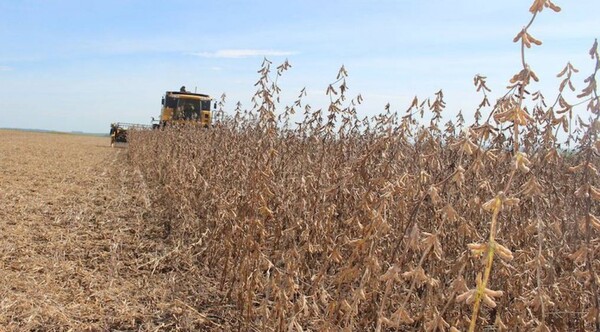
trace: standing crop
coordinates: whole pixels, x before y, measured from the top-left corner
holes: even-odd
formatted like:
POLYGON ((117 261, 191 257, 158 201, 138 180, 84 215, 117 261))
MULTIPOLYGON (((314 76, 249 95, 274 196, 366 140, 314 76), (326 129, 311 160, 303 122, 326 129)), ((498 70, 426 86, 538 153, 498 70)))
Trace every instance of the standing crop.
POLYGON ((525 59, 525 48, 541 44, 528 30, 543 8, 560 9, 548 0, 536 0, 531 7, 532 18, 515 39, 521 46, 522 67, 510 82, 509 90, 492 106, 485 76, 477 75, 473 82, 483 97, 470 126, 460 114, 444 123, 445 104, 443 90, 426 99, 416 97, 403 115, 387 106, 383 114, 369 118, 358 117, 362 96, 348 97, 347 70, 343 66, 326 92, 330 102, 325 109, 315 109, 304 102, 305 89, 291 106, 280 106, 278 80, 290 66, 287 61, 273 71, 271 61, 263 61, 252 110, 244 110, 239 103, 232 115, 225 115, 223 97, 216 127, 204 131, 184 127, 131 133, 129 157, 147 183, 155 212, 159 214, 166 241, 173 249, 168 267, 190 273, 209 273, 227 294, 226 300, 239 310, 239 329, 344 331, 357 330, 472 331, 493 327, 498 330, 591 330, 599 328, 598 282, 600 235, 598 173, 600 114, 595 78, 600 65, 596 43, 590 53, 596 66, 577 102, 569 103, 562 90, 572 88, 577 71, 570 62, 559 75, 562 79, 555 104, 548 106, 541 92, 529 93, 530 82, 539 80, 525 59), (590 120, 573 119, 574 108, 586 104, 590 120), (574 147, 561 148, 558 130, 567 130, 574 147), (427 127, 422 122, 423 113, 434 114, 427 127), (303 114, 298 122, 295 113, 303 114))

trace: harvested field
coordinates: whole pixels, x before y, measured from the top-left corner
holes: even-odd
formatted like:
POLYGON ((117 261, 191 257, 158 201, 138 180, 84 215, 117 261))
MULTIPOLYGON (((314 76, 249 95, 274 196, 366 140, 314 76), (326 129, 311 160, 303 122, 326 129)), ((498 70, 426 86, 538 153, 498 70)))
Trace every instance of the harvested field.
POLYGON ((218 293, 209 281, 194 275, 184 276, 169 265, 169 259, 162 240, 162 230, 151 227, 149 212, 138 180, 126 160, 126 149, 110 149, 107 138, 59 134, 36 133, 2 130, 0 134, 0 207, 0 327, 4 331, 51 330, 55 331, 152 330, 227 330, 227 320, 223 316, 224 307, 218 303, 218 293), (183 288, 187 278, 194 278, 195 289, 183 288))

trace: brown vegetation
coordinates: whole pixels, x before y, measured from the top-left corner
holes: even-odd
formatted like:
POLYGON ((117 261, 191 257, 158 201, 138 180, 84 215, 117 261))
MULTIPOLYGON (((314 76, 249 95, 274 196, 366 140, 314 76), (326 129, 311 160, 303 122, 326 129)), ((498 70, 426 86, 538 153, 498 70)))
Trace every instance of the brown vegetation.
MULTIPOLYGON (((525 49, 542 43, 527 32, 541 8, 560 9, 551 2, 541 0, 531 6, 532 19, 514 40, 521 43, 522 67, 510 81, 509 91, 490 106, 485 77, 475 76, 475 85, 484 97, 471 126, 459 114, 453 121, 441 122, 445 106, 442 90, 429 99, 415 100, 403 116, 386 108, 385 114, 362 120, 356 115, 361 96, 347 100, 346 69, 341 67, 336 81, 326 91, 332 102, 326 110, 313 110, 303 102, 304 90, 294 104, 279 110, 277 80, 271 79, 271 62, 264 60, 252 111, 238 109, 230 118, 221 114, 215 128, 202 131, 184 128, 132 133, 129 156, 147 183, 149 196, 159 214, 167 242, 177 254, 169 256, 180 271, 207 268, 241 316, 238 327, 244 330, 361 330, 444 331, 493 329, 511 331, 587 331, 600 329, 598 305, 599 237, 598 133, 600 112, 595 77, 599 66, 597 43, 590 50, 594 68, 576 102, 567 102, 563 91, 577 70, 569 63, 559 75, 563 80, 555 103, 549 106, 540 92, 528 93, 530 82, 538 79, 525 60, 525 49), (586 105, 587 119, 572 118, 576 105, 586 105), (428 126, 421 125, 418 117, 427 111, 434 115, 428 126), (570 146, 566 147, 557 133, 560 129, 569 133, 570 146), (305 113, 298 125, 291 125, 294 112, 305 113)), ((287 62, 276 68, 277 79, 289 66, 287 62)))
POLYGON ((327 108, 314 110, 304 102, 305 90, 292 105, 281 108, 277 80, 290 66, 286 61, 273 72, 268 59, 262 64, 252 111, 237 108, 230 117, 220 109, 214 129, 202 130, 186 127, 152 131, 131 131, 129 149, 109 149, 107 139, 3 131, 0 163, 0 325, 9 330, 124 330, 395 331, 600 331, 599 291, 600 251, 600 140, 600 106, 595 78, 600 67, 597 42, 590 48, 591 68, 576 100, 566 90, 576 91, 577 70, 570 62, 558 75, 561 81, 554 103, 547 103, 543 93, 527 91, 538 78, 526 60, 526 48, 541 44, 528 30, 542 9, 560 11, 550 0, 535 0, 530 8, 531 20, 514 39, 521 47, 522 66, 510 81, 507 93, 492 103, 485 77, 477 75, 473 81, 483 100, 468 125, 461 113, 444 123, 445 104, 442 90, 429 99, 415 98, 404 114, 387 108, 383 114, 362 120, 357 113, 362 97, 348 99, 345 67, 326 91, 331 101, 327 108), (424 113, 433 114, 428 124, 423 124, 424 113), (583 118, 573 115, 583 107, 583 118))

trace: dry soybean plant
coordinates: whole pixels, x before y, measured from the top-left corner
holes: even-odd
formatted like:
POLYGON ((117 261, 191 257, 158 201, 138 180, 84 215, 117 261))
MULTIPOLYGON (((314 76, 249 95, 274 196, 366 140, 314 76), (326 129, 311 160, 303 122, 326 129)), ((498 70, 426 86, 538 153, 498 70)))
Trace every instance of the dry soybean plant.
POLYGON ((228 296, 222 300, 235 306, 239 313, 238 327, 243 330, 282 331, 350 331, 354 330, 445 331, 487 330, 508 331, 579 331, 600 330, 598 287, 600 235, 599 143, 600 115, 596 78, 600 65, 596 42, 589 53, 595 66, 576 102, 568 103, 564 88, 573 89, 578 71, 570 62, 558 76, 562 79, 556 101, 548 107, 542 92, 529 93, 530 82, 539 80, 525 59, 526 48, 541 44, 528 30, 544 7, 557 12, 561 9, 548 0, 535 0, 530 9, 531 19, 514 40, 521 45, 522 68, 510 81, 508 91, 491 106, 486 78, 477 74, 473 83, 483 98, 469 126, 461 114, 443 124, 446 105, 442 90, 427 98, 415 98, 403 115, 387 106, 383 114, 365 119, 358 117, 362 96, 348 97, 347 71, 343 66, 326 92, 331 102, 325 109, 314 109, 304 102, 307 91, 303 89, 291 106, 281 106, 278 80, 291 66, 286 62, 274 69, 266 58, 260 69, 253 109, 245 111, 239 102, 232 114, 226 115, 224 94, 215 126, 207 131, 184 127, 131 133, 129 159, 147 182, 154 212, 159 218, 166 242, 172 249, 156 271, 177 269, 190 274, 209 274, 228 296), (587 120, 575 116, 574 108, 586 106, 587 120), (566 148, 557 131, 567 131, 570 144, 566 148), (422 119, 426 112, 434 115, 426 126, 422 119))

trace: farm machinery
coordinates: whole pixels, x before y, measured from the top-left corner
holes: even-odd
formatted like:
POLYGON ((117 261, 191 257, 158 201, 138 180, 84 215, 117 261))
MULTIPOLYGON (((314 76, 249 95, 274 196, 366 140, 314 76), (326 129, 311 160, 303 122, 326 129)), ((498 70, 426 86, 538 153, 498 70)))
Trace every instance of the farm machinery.
POLYGON ((153 127, 153 125, 148 125, 128 123, 118 122, 120 123, 112 123, 110 131, 111 142, 111 146, 113 146, 117 143, 127 143, 127 134, 130 129, 149 129, 153 127))
POLYGON ((207 128, 212 124, 212 116, 211 105, 212 99, 209 95, 203 94, 193 93, 185 91, 185 87, 182 87, 180 91, 167 91, 165 95, 162 99, 162 105, 161 114, 158 125, 160 128, 169 125, 194 125, 207 128))
MULTIPOLYGON (((111 147, 116 143, 126 143, 128 130, 133 129, 160 129, 169 126, 196 126, 202 128, 209 128, 212 123, 212 116, 211 104, 213 99, 208 95, 204 94, 188 92, 183 85, 179 91, 167 91, 162 99, 162 105, 160 117, 157 121, 153 116, 151 125, 127 123, 120 122, 111 124, 110 137, 111 135, 111 147)), ((214 108, 217 108, 215 103, 214 108)))

